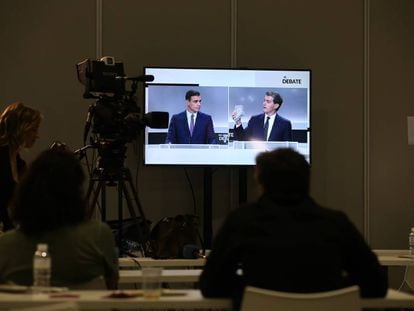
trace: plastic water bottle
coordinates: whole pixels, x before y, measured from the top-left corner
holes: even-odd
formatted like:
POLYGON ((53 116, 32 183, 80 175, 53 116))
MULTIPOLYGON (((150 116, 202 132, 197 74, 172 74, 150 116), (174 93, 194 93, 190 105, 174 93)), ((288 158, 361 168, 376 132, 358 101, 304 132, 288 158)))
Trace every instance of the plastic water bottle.
POLYGON ((51 257, 48 251, 48 244, 37 244, 37 249, 35 252, 33 260, 33 287, 50 287, 51 271, 51 257))
POLYGON ((409 235, 409 247, 410 255, 414 255, 414 227, 410 229, 412 230, 411 231, 409 235))

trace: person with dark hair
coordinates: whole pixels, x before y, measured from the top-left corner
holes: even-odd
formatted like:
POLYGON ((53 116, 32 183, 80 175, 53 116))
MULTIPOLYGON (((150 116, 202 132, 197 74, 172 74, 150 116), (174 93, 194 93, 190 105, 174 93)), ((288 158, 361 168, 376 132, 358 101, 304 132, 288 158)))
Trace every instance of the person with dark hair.
POLYGON ((283 102, 283 100, 280 94, 276 92, 269 91, 265 93, 263 104, 263 113, 252 116, 248 122, 247 128, 244 130, 241 120, 241 116, 237 110, 232 113, 232 117, 235 122, 234 131, 234 139, 245 141, 251 140, 268 141, 292 141, 292 126, 289 120, 279 115, 278 112, 283 102))
POLYGON ((52 259, 52 272, 51 285, 56 286, 65 286, 69 287, 88 282, 100 277, 104 277, 107 287, 113 289, 117 288, 118 276, 118 261, 114 237, 108 225, 99 221, 86 220, 86 209, 87 203, 83 190, 85 176, 79 159, 71 152, 62 148, 52 148, 41 153, 32 163, 17 189, 11 208, 11 215, 18 228, 9 231, 0 236, 0 283, 11 282, 21 285, 32 285, 33 279, 33 255, 39 242, 48 244, 52 259))
POLYGON ((0 116, 0 222, 3 226, 1 230, 6 231, 14 227, 9 215, 9 203, 15 188, 21 179, 26 169, 26 162, 21 158, 20 153, 23 148, 31 148, 38 137, 38 132, 42 117, 41 113, 37 110, 26 106, 20 102, 15 102, 6 107, 0 116))
POLYGON ((173 144, 216 144, 217 140, 215 135, 213 122, 211 116, 200 111, 202 99, 200 94, 201 93, 195 90, 190 90, 186 92, 185 98, 187 107, 186 110, 178 114, 173 115, 170 121, 169 127, 166 140, 166 143, 173 144))
POLYGON ((256 159, 255 177, 261 191, 261 196, 256 202, 232 211, 228 216, 214 240, 212 249, 199 280, 199 287, 205 297, 233 297, 235 311, 239 308, 245 285, 279 291, 305 293, 329 291, 353 285, 359 285, 361 297, 382 297, 386 295, 388 285, 386 273, 380 265, 377 258, 355 226, 342 211, 325 208, 316 203, 309 195, 310 166, 302 155, 292 149, 283 148, 259 154, 256 159))

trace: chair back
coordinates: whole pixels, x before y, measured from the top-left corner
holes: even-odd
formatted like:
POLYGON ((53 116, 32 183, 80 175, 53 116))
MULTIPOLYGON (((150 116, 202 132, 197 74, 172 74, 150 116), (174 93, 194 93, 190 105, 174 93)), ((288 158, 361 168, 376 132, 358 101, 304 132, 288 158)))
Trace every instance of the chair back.
POLYGON ((414 266, 406 266, 405 270, 404 277, 403 281, 399 289, 400 290, 405 292, 414 293, 414 266))
POLYGON ((315 293, 292 293, 275 291, 248 286, 245 289, 241 307, 241 311, 271 310, 274 311, 359 311, 361 310, 359 294, 359 290, 357 286, 354 286, 331 291, 315 293))

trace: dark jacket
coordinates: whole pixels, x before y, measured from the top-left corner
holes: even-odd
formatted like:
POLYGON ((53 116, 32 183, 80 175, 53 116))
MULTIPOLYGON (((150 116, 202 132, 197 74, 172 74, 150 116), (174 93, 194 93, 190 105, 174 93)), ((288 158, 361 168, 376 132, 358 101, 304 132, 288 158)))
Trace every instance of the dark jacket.
MULTIPOLYGON (((234 126, 234 134, 235 140, 244 140, 242 141, 257 140, 261 141, 265 140, 264 135, 264 120, 265 114, 263 113, 258 115, 252 116, 249 121, 246 129, 244 129, 242 125, 238 127, 234 126)), ((271 141, 292 141, 292 129, 291 122, 277 114, 268 140, 271 141)))
POLYGON ((216 144, 217 142, 214 130, 213 122, 211 116, 200 112, 197 113, 197 117, 195 121, 195 126, 191 137, 186 113, 186 111, 177 114, 172 116, 169 127, 167 136, 166 143, 177 144, 216 144))
MULTIPOLYGON (((10 161, 9 148, 6 144, 6 146, 0 146, 0 220, 3 224, 3 230, 8 230, 14 227, 10 219, 8 211, 8 207, 16 186, 16 182, 13 178, 11 166, 10 161)), ((18 154, 16 158, 17 169, 20 176, 26 168, 26 164, 18 154)))
POLYGON ((258 202, 235 210, 228 216, 215 239, 212 250, 200 278, 200 289, 205 297, 232 297, 235 302, 235 309, 239 306, 244 287, 248 285, 280 291, 308 293, 332 290, 356 284, 360 287, 361 297, 384 297, 387 290, 387 278, 375 255, 371 250, 360 233, 343 212, 320 207, 311 198, 307 198, 299 204, 290 206, 278 204, 268 196, 263 196, 258 202), (238 268, 243 271, 243 276, 237 273, 238 268))

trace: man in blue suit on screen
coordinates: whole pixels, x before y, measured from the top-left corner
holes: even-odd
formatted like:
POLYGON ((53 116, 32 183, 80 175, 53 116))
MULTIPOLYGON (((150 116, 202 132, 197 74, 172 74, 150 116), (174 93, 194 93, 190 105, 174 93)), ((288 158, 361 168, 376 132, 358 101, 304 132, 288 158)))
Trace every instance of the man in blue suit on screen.
POLYGON ((188 90, 185 96, 187 108, 186 110, 178 114, 173 115, 170 122, 167 136, 166 143, 177 144, 216 144, 217 142, 212 119, 210 115, 200 112, 202 98, 201 100, 200 92, 193 90, 188 90))
POLYGON ((263 113, 252 116, 248 122, 248 126, 244 130, 241 120, 241 115, 238 111, 233 112, 232 117, 235 122, 234 131, 234 139, 245 141, 251 140, 268 141, 292 141, 292 126, 289 120, 280 116, 277 112, 280 108, 283 102, 283 100, 279 93, 270 91, 265 93, 263 104, 263 113))

